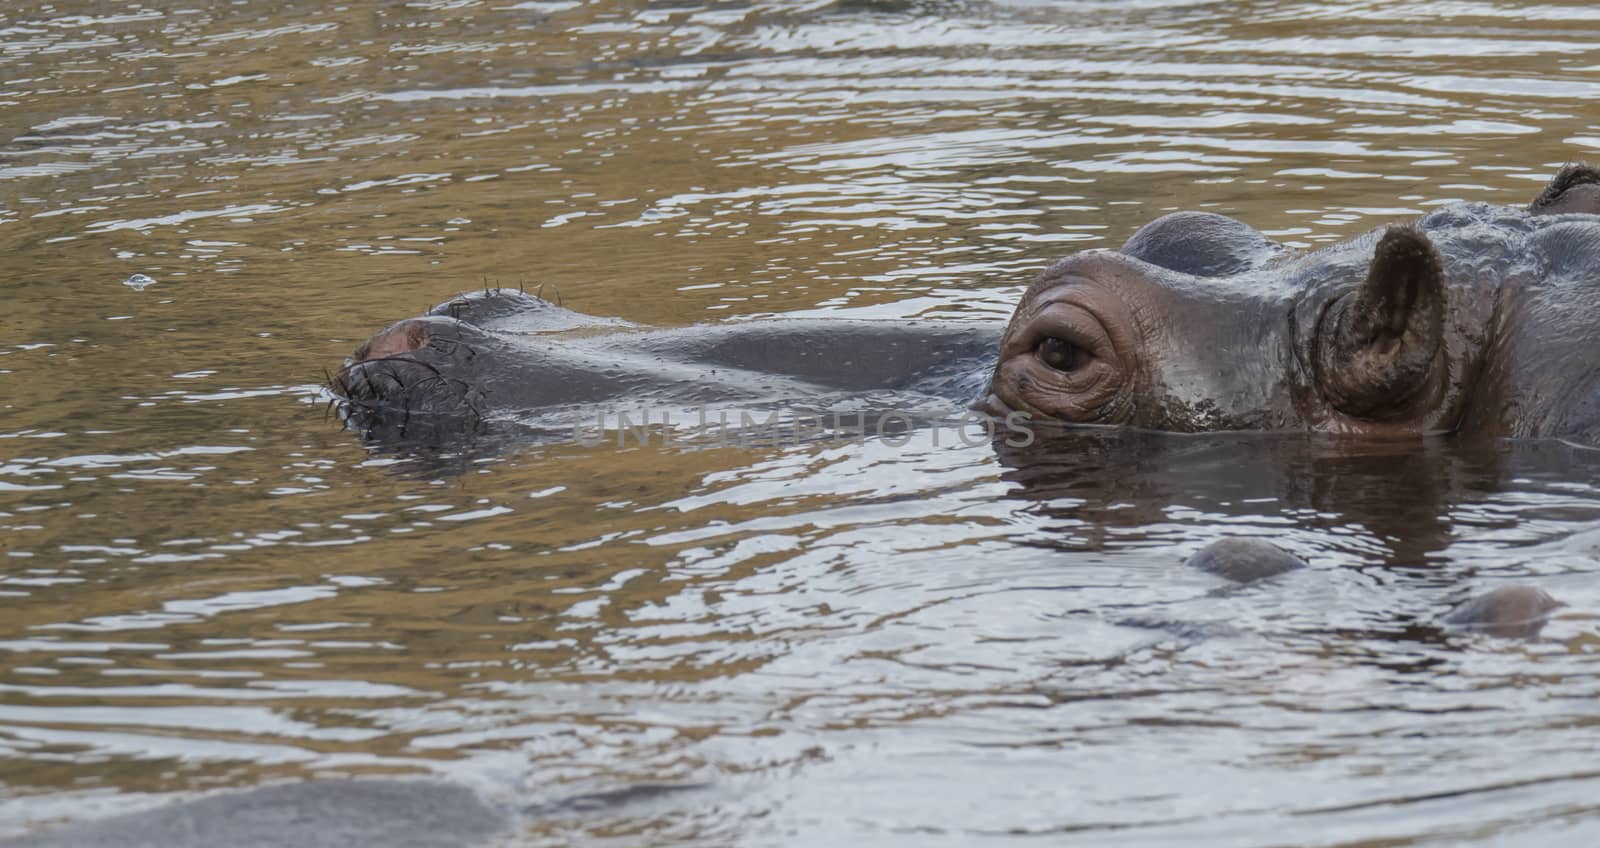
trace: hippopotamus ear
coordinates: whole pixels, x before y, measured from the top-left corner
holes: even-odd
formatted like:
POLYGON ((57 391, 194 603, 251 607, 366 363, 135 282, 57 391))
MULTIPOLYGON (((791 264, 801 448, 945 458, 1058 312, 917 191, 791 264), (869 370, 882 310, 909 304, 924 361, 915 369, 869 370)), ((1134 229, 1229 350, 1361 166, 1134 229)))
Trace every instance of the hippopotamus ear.
POLYGON ((1204 277, 1218 277, 1243 273, 1259 265, 1283 248, 1250 225, 1226 216, 1204 212, 1176 212, 1161 217, 1138 229, 1119 250, 1123 254, 1167 269, 1204 277))
POLYGON ((1569 213, 1583 213, 1600 214, 1600 170, 1584 164, 1569 164, 1558 173, 1540 195, 1530 204, 1529 211, 1535 215, 1569 213))
POLYGON ((1435 362, 1443 342, 1444 280, 1440 256, 1425 234, 1410 227, 1391 227, 1380 238, 1366 278, 1360 286, 1338 299, 1326 312, 1317 329, 1316 381, 1323 395, 1336 410, 1358 418, 1377 419, 1396 418, 1415 410, 1416 401, 1433 381, 1435 362))

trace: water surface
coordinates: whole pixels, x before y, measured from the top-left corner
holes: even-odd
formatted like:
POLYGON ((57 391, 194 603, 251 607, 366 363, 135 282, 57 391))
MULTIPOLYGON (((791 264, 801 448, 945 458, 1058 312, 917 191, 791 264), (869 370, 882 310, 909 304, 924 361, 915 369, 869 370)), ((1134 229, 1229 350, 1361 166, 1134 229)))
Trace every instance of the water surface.
POLYGON ((1116 245, 1141 223, 1177 207, 1232 213, 1299 247, 1315 247, 1461 198, 1524 203, 1563 161, 1600 155, 1600 12, 1581 2, 757 2, 445 2, 117 7, 64 1, 0 11, 0 282, 0 669, 0 834, 156 804, 213 788, 346 775, 425 774, 464 784, 522 817, 518 844, 967 845, 1075 839, 1094 844, 1582 844, 1598 834, 1594 759, 1600 504, 1595 453, 1548 442, 1470 449, 1447 440, 1361 447, 1310 438, 1071 433, 1022 451, 916 438, 733 446, 539 446, 439 465, 370 450, 323 416, 322 375, 370 332, 469 287, 526 284, 583 311, 669 325, 777 314, 1003 319, 1032 273, 1073 249, 1116 245), (1535 581, 1571 605, 1532 643, 1443 632, 1435 621, 1455 600, 1512 581, 1535 581), (1180 566, 1183 556, 1222 534, 1265 535, 1310 560, 1311 570, 1231 593, 1180 566), (697 786, 692 792, 617 794, 579 809, 558 800, 637 786, 697 786))

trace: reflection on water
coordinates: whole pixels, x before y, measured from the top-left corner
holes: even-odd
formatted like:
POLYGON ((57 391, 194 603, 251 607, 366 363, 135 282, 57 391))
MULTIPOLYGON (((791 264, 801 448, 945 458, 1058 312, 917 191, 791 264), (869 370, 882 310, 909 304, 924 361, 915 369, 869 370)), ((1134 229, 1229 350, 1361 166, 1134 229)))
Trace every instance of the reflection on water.
POLYGON ((96 816, 214 787, 361 773, 434 773, 525 812, 527 842, 961 844, 1070 833, 1098 842, 1237 844, 1281 831, 1317 843, 1495 838, 1541 844, 1591 842, 1599 501, 1596 454, 1560 445, 1348 444, 1305 438, 1069 432, 1024 449, 930 441, 628 448, 551 445, 455 461, 448 475, 408 457, 369 452, 320 416, 322 373, 374 329, 483 281, 545 285, 581 311, 667 325, 771 313, 1000 319, 1034 270, 1072 249, 1117 243, 1142 222, 1176 207, 1221 210, 1307 248, 1460 198, 1525 203, 1559 162, 1600 154, 1600 13, 1580 2, 1034 2, 463 3, 154 7, 75 2, 0 11, 0 250, 9 305, 0 322, 0 835, 53 819, 96 816), (1438 618, 1470 592, 1533 581, 1569 604, 1533 643, 1446 631, 1438 618), (1181 567, 1182 557, 1223 534, 1271 537, 1312 568, 1233 592, 1181 567), (706 790, 574 809, 559 800, 681 784, 706 790))

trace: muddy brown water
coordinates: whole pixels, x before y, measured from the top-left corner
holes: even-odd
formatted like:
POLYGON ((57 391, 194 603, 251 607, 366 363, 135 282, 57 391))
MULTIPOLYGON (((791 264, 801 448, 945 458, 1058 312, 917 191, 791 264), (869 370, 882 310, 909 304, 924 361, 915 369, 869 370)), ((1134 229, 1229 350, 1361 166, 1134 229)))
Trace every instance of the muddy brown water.
POLYGON ((323 417, 322 374, 371 331, 482 281, 543 286, 578 310, 670 325, 774 314, 1002 319, 1031 274, 1067 251, 1116 244, 1142 222, 1179 207, 1231 213, 1308 248, 1460 198, 1522 203, 1561 162, 1600 155, 1600 10, 1581 2, 538 2, 8 5, 0 20, 0 836, 152 806, 218 788, 354 775, 417 775, 464 785, 518 819, 509 844, 796 845, 1185 844, 1593 844, 1599 835, 1600 454, 1555 443, 1344 445, 1300 437, 1069 433, 1020 452, 944 439, 707 446, 548 445, 470 458, 449 472, 367 447, 323 417), (1460 597, 1515 581, 1534 581, 1571 604, 1531 643, 1445 632, 1436 621, 1460 597), (1179 563, 1221 534, 1267 536, 1310 561, 1307 571, 1230 593, 1179 563))

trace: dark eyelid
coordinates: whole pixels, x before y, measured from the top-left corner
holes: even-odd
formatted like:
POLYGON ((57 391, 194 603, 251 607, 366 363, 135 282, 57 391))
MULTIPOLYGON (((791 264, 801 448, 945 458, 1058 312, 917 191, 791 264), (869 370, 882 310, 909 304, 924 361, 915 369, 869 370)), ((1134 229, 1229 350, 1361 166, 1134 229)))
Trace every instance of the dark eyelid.
POLYGON ((1104 358, 1114 355, 1114 349, 1108 332, 1098 318, 1090 311, 1076 304, 1056 302, 1047 305, 1040 311, 1034 322, 1038 332, 1031 345, 1036 346, 1048 337, 1057 337, 1080 348, 1092 356, 1104 358))

